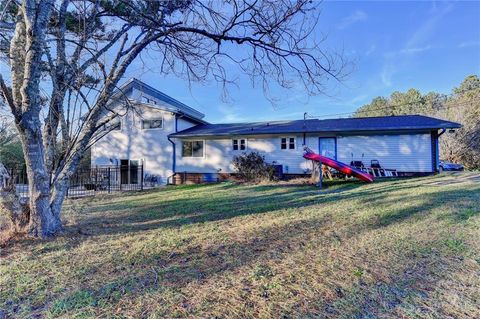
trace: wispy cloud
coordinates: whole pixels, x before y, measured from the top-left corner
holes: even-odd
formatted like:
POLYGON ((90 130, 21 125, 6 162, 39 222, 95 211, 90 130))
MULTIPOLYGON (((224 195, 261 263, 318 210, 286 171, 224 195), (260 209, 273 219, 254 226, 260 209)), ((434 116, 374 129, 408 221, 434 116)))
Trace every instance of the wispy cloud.
POLYGON ((337 29, 341 30, 345 29, 358 22, 366 20, 368 18, 367 14, 364 11, 358 10, 356 11, 342 19, 338 25, 337 24, 337 29))
POLYGON ((416 54, 432 49, 432 45, 428 44, 428 41, 432 33, 434 32, 437 25, 443 18, 447 14, 453 9, 453 3, 440 7, 434 6, 429 16, 410 37, 403 47, 403 48, 395 52, 385 53, 384 64, 380 73, 380 77, 383 84, 388 87, 392 85, 392 80, 395 74, 408 63, 410 63, 411 58, 416 54))
POLYGON ((392 78, 396 70, 394 66, 391 62, 389 58, 388 61, 384 63, 383 67, 381 71, 380 76, 382 82, 384 86, 390 87, 392 84, 392 78))
POLYGON ((458 48, 465 48, 469 47, 480 46, 480 41, 466 41, 468 42, 463 42, 458 45, 458 48))
POLYGON ((241 107, 224 104, 217 106, 218 111, 221 115, 219 122, 232 123, 245 122, 247 119, 243 113, 242 115, 241 108, 239 108, 241 107))
POLYGON ((376 50, 376 45, 374 44, 372 45, 371 45, 369 49, 365 52, 365 55, 368 56, 375 52, 376 50))
POLYGON ((405 48, 399 51, 400 54, 412 54, 419 53, 432 49, 432 46, 430 45, 426 45, 428 46, 420 47, 415 47, 405 48))

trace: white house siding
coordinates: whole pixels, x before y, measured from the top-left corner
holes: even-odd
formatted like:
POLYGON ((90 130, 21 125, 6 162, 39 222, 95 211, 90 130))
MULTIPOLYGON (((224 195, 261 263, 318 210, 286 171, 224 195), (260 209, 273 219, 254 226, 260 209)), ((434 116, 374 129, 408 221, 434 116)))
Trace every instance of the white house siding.
MULTIPOLYGON (((130 113, 122 119, 122 127, 121 131, 112 131, 95 144, 92 148, 92 153, 91 158, 93 166, 100 165, 118 165, 121 159, 140 160, 144 162, 144 173, 158 176, 159 183, 163 184, 167 183, 167 178, 173 174, 172 166, 173 162, 173 147, 171 143, 168 139, 168 135, 175 132, 175 115, 170 112, 144 106, 138 108, 136 113, 130 113), (163 117, 163 128, 144 130, 141 129, 142 119, 154 119, 163 117)), ((182 119, 184 127, 188 121, 182 119)))
MULTIPOLYGON (((368 166, 373 158, 378 160, 383 167, 394 169, 403 172, 432 172, 431 142, 430 134, 416 134, 408 135, 403 135, 337 136, 337 160, 349 164, 352 159, 352 153, 354 160, 362 160, 368 166)), ((265 137, 267 136, 244 137, 247 141, 247 151, 257 151, 264 155, 267 161, 283 165, 283 173, 296 174, 308 173, 312 167, 312 163, 303 158, 303 135, 281 135, 265 137), (296 136, 296 150, 280 150, 280 137, 296 136)), ((199 138, 190 140, 205 140, 205 157, 182 157, 182 140, 175 139, 177 150, 176 172, 205 173, 213 173, 217 172, 228 173, 235 172, 231 163, 234 156, 245 151, 232 151, 232 139, 241 137, 218 139, 205 139, 199 138)), ((330 137, 325 135, 306 135, 306 145, 317 153, 319 145, 319 137, 330 137)))
POLYGON ((432 172, 432 159, 431 138, 431 134, 409 134, 407 135, 383 135, 353 136, 337 137, 337 159, 342 162, 349 164, 352 160, 362 160, 365 165, 369 166, 372 160, 378 160, 383 168, 387 168, 396 169, 401 172, 432 172))
MULTIPOLYGON (((190 139, 193 140, 205 140, 205 148, 204 157, 182 157, 182 140, 176 138, 177 154, 176 172, 205 173, 213 173, 217 172, 228 173, 233 173, 234 169, 231 163, 234 156, 241 154, 246 151, 233 151, 232 146, 232 138, 239 139, 243 138, 247 140, 247 152, 256 151, 265 156, 266 161, 276 163, 283 166, 284 173, 297 174, 302 174, 310 171, 312 167, 311 162, 306 160, 302 157, 303 151, 303 135, 283 135, 266 137, 262 136, 250 137, 237 137, 218 139, 190 139), (280 137, 292 137, 296 137, 296 149, 292 150, 282 150, 280 147, 280 137)), ((316 150, 318 149, 318 137, 309 136, 306 140, 308 146, 316 150)))

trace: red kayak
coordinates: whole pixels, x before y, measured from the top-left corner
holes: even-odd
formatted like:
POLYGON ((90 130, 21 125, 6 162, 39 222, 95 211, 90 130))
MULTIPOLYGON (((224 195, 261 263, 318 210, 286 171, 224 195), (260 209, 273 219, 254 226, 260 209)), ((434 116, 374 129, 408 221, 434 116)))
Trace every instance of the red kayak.
POLYGON ((306 151, 303 156, 306 159, 316 161, 335 169, 341 172, 355 177, 363 181, 368 182, 374 182, 374 177, 367 173, 348 165, 330 158, 320 155, 310 151, 306 151))

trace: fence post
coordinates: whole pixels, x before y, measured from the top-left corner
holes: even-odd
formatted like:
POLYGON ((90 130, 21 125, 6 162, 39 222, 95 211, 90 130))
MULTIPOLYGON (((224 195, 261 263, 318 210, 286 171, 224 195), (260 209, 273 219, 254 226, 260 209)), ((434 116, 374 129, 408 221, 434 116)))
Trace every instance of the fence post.
POLYGON ((111 170, 109 166, 108 168, 108 193, 112 192, 111 191, 111 170))
POLYGON ((95 183, 94 190, 95 194, 97 192, 98 182, 98 165, 95 169, 95 183))
POLYGON ((143 162, 140 168, 141 172, 141 190, 143 191, 144 175, 143 162))
POLYGON ((121 192, 122 190, 122 165, 118 166, 116 167, 118 167, 119 181, 119 188, 121 192))

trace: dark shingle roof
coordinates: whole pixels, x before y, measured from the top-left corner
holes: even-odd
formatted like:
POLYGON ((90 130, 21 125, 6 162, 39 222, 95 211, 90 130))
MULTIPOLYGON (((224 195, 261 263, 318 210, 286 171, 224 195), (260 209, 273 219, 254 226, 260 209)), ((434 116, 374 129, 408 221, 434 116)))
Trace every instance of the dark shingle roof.
POLYGON ((267 134, 311 133, 320 132, 351 132, 374 131, 423 130, 449 128, 458 128, 462 126, 457 123, 419 115, 405 115, 401 116, 370 117, 360 118, 327 119, 323 120, 314 119, 302 120, 280 121, 227 124, 208 124, 200 125, 169 135, 172 137, 196 137, 250 135, 267 134))

